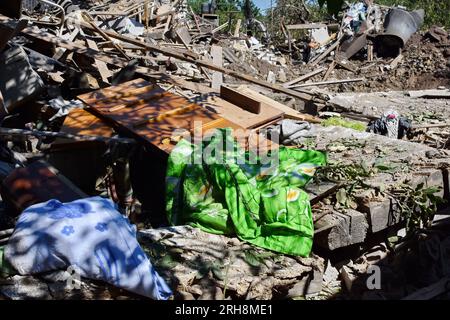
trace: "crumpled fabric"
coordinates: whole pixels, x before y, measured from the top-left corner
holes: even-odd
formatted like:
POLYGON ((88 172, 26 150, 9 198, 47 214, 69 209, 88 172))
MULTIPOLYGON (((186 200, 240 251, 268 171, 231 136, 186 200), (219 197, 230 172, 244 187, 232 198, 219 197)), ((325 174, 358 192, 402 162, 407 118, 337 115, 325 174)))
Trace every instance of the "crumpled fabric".
POLYGON ((320 151, 293 149, 282 147, 272 155, 271 162, 263 163, 261 156, 252 159, 250 152, 243 152, 233 138, 231 129, 221 129, 198 145, 192 144, 186 140, 181 140, 169 155, 166 184, 167 216, 172 225, 190 225, 211 233, 231 236, 235 235, 242 240, 263 248, 286 254, 305 257, 309 255, 312 247, 314 232, 314 227, 308 194, 301 189, 314 175, 316 168, 326 163, 326 155, 320 151), (224 143, 233 145, 231 149, 221 147, 224 143))
POLYGON ((411 120, 400 116, 396 111, 391 110, 384 113, 383 116, 376 120, 374 120, 369 123, 366 131, 369 132, 389 137, 395 139, 401 139, 411 130, 412 126, 411 120))
POLYGON ((57 98, 52 99, 49 101, 49 105, 54 109, 58 111, 57 112, 54 116, 49 119, 49 121, 52 121, 58 118, 63 117, 69 114, 70 111, 74 109, 79 109, 83 107, 83 103, 81 101, 77 100, 71 100, 69 101, 65 100, 61 97, 57 97, 57 98))
POLYGON ((349 34, 353 35, 354 32, 358 32, 362 22, 366 20, 367 6, 364 2, 361 1, 350 5, 349 9, 348 10, 345 15, 344 21, 344 25, 347 30, 346 30, 349 34))
POLYGON ((313 125, 308 122, 304 121, 299 121, 288 119, 284 119, 281 123, 276 125, 270 126, 266 128, 267 136, 273 141, 279 141, 280 144, 287 145, 297 145, 301 144, 304 140, 304 138, 310 138, 316 136, 316 131, 313 125))
POLYGON ((136 227, 117 211, 112 200, 97 197, 93 197, 66 203, 54 200, 31 206, 20 215, 14 231, 4 251, 5 259, 22 275, 29 275, 58 270, 66 270, 70 268, 82 277, 98 280, 102 280, 110 284, 153 299, 164 300, 168 299, 173 293, 162 278, 157 273, 136 239, 136 227))

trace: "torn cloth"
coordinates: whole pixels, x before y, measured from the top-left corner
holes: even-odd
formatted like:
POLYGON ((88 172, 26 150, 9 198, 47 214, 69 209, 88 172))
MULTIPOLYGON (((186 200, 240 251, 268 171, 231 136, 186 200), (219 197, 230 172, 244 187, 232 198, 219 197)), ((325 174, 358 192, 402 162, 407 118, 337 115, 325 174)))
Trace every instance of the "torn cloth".
POLYGON ((112 201, 98 197, 77 200, 69 203, 62 203, 57 200, 51 200, 47 202, 30 206, 20 216, 15 229, 4 251, 5 259, 22 275, 26 275, 59 270, 66 270, 70 267, 82 277, 98 280, 102 280, 113 285, 150 298, 166 300, 171 296, 171 291, 163 280, 157 273, 136 239, 136 229, 129 221, 116 210, 112 201))
POLYGON ((269 126, 266 130, 268 137, 273 141, 277 141, 281 144, 286 145, 297 145, 301 144, 304 140, 304 138, 314 137, 316 136, 315 129, 309 122, 304 121, 300 121, 285 119, 280 122, 282 123, 271 126, 269 126))
POLYGON ((369 132, 381 135, 386 136, 393 139, 402 139, 411 129, 412 125, 410 120, 400 116, 396 111, 391 110, 384 113, 382 117, 369 123, 366 131, 369 132))
POLYGON ((314 228, 308 194, 301 189, 313 176, 317 167, 326 164, 326 155, 318 151, 281 148, 268 154, 270 161, 262 156, 256 157, 249 152, 243 152, 234 140, 230 129, 221 129, 209 138, 204 138, 201 144, 194 145, 184 139, 180 141, 169 156, 166 184, 167 192, 167 212, 169 221, 174 225, 187 224, 200 228, 204 231, 216 234, 237 235, 240 239, 261 247, 286 254, 301 256, 308 256, 312 247, 314 228))

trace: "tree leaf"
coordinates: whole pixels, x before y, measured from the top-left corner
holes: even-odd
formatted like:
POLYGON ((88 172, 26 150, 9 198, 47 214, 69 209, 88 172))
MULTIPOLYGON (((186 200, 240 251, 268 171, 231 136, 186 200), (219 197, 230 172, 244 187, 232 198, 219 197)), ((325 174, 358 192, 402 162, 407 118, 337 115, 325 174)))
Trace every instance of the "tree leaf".
POLYGON ((254 267, 259 267, 261 264, 261 262, 259 258, 250 250, 248 250, 244 252, 244 260, 250 265, 254 267))
POLYGON ((336 199, 338 203, 345 206, 347 201, 347 193, 345 189, 343 188, 341 188, 336 194, 336 199))
POLYGON ((172 259, 172 257, 168 254, 163 257, 157 262, 158 266, 165 269, 173 269, 178 263, 172 259))
POLYGON ((222 270, 223 269, 219 267, 214 265, 211 269, 212 272, 215 277, 219 280, 223 281, 225 278, 225 276, 222 270))

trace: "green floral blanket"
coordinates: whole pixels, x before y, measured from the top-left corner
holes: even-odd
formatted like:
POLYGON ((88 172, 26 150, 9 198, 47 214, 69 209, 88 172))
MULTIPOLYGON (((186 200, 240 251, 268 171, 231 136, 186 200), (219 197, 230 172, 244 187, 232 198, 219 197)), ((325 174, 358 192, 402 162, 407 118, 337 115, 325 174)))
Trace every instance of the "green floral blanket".
POLYGON ((233 138, 231 129, 219 129, 212 137, 204 139, 200 144, 192 144, 184 139, 180 141, 169 156, 166 183, 167 212, 170 223, 174 225, 188 224, 214 234, 236 235, 242 240, 267 249, 286 254, 301 256, 308 256, 312 247, 314 231, 311 209, 308 196, 301 188, 305 186, 313 176, 316 168, 326 163, 326 155, 322 152, 310 150, 290 149, 281 146, 278 150, 257 156, 250 152, 243 152, 233 138))

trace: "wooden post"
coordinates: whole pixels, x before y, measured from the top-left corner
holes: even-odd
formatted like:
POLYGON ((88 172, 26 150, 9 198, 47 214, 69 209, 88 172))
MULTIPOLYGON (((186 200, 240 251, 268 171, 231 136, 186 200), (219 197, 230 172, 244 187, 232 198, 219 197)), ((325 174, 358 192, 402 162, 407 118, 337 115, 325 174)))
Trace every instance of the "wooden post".
POLYGON ((147 0, 144 4, 144 19, 146 31, 149 27, 149 1, 147 0))
POLYGON ((373 60, 373 51, 374 49, 373 44, 368 44, 367 50, 368 52, 368 62, 372 62, 373 60))
POLYGON ((335 69, 336 65, 336 61, 334 60, 333 60, 328 69, 323 79, 323 81, 326 81, 329 77, 334 69, 335 69))
MULTIPOLYGON (((211 48, 211 53, 213 60, 213 62, 216 66, 221 67, 223 66, 223 56, 222 47, 213 45, 211 48)), ((212 73, 212 78, 211 87, 214 89, 220 89, 221 86, 223 82, 223 77, 222 73, 216 71, 212 73)))
POLYGON ((235 38, 239 37, 240 31, 242 20, 240 19, 238 19, 236 24, 234 32, 234 36, 235 38))

